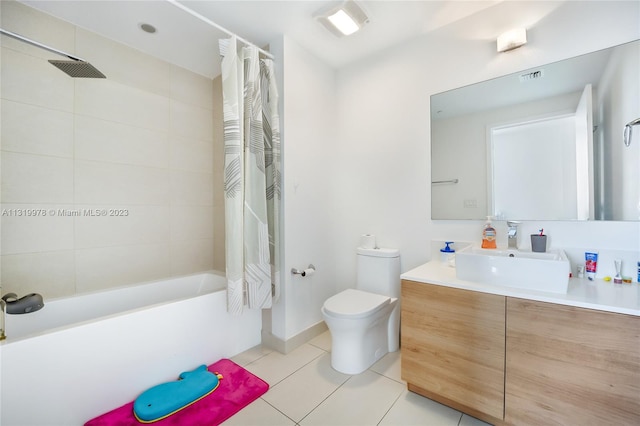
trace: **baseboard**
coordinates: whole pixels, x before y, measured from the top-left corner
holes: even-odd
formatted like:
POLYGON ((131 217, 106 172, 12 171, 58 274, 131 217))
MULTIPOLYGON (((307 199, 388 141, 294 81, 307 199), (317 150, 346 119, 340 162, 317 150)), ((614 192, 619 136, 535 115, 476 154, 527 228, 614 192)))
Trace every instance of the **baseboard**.
POLYGON ((284 340, 263 329, 261 333, 262 339, 262 345, 269 348, 284 354, 287 354, 307 342, 328 330, 325 321, 321 321, 304 330, 292 337, 286 340, 284 340))

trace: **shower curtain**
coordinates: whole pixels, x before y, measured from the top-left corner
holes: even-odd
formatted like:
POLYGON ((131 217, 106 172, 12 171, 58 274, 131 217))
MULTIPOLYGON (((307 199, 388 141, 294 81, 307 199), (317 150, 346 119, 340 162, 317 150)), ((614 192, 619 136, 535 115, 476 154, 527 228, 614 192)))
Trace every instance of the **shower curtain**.
POLYGON ((225 165, 224 173, 227 297, 227 310, 233 314, 241 314, 245 305, 251 308, 270 308, 280 295, 279 264, 279 211, 281 194, 279 117, 278 112, 278 96, 272 59, 259 59, 258 49, 254 46, 238 47, 237 38, 233 37, 219 41, 222 64, 222 86, 224 110, 224 125, 225 165))

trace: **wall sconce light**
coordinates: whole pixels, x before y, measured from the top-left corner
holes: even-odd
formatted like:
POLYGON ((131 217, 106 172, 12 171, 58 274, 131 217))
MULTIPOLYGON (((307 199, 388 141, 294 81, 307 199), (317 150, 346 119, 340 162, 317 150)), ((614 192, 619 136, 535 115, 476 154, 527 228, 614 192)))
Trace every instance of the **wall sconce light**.
POLYGON ((526 33, 526 29, 522 28, 517 28, 504 33, 500 35, 497 39, 497 52, 504 52, 518 48, 527 43, 526 33))
POLYGON ((335 35, 339 37, 346 36, 354 33, 360 29, 369 22, 369 18, 359 5, 352 0, 348 0, 339 6, 331 8, 327 11, 323 11, 316 14, 315 18, 321 23, 330 31, 335 35))

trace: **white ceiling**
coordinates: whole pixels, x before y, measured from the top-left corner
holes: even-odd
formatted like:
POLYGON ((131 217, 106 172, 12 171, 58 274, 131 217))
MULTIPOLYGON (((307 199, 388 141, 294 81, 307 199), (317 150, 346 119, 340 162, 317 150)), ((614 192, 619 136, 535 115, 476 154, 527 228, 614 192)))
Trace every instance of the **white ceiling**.
MULTIPOLYGON (((470 21, 478 12, 507 3, 501 0, 450 1, 413 0, 359 1, 371 22, 359 32, 349 37, 337 38, 313 18, 316 11, 342 3, 334 0, 259 1, 179 0, 186 7, 259 46, 264 46, 284 34, 332 67, 338 68, 419 36, 424 35, 464 19, 470 21)), ((213 76, 219 74, 219 60, 217 40, 226 35, 165 0, 19 0, 24 3, 82 27, 141 50, 204 75, 213 76), (138 29, 142 22, 156 26, 158 30, 153 36, 138 29)), ((496 12, 496 19, 483 25, 492 27, 488 34, 492 37, 517 25, 522 25, 522 17, 538 15, 527 11, 537 2, 523 2, 517 7, 502 8, 496 12)))

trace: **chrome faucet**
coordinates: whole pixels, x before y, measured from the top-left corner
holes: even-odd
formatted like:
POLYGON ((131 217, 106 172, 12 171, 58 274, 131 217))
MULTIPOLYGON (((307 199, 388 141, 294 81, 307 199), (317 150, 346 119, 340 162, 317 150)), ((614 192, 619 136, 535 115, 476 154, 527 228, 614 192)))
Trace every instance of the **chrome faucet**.
POLYGON ((517 221, 507 221, 508 229, 508 248, 512 249, 510 248, 517 249, 518 247, 518 225, 521 223, 517 221))
POLYGON ((19 299, 15 293, 8 293, 0 298, 0 307, 1 311, 0 324, 0 341, 6 339, 5 314, 25 314, 37 311, 44 307, 43 297, 40 294, 34 293, 27 294, 19 299))
POLYGON ((1 309, 0 316, 0 341, 4 340, 6 339, 5 328, 5 311, 6 303, 4 299, 0 298, 0 311, 1 309))

